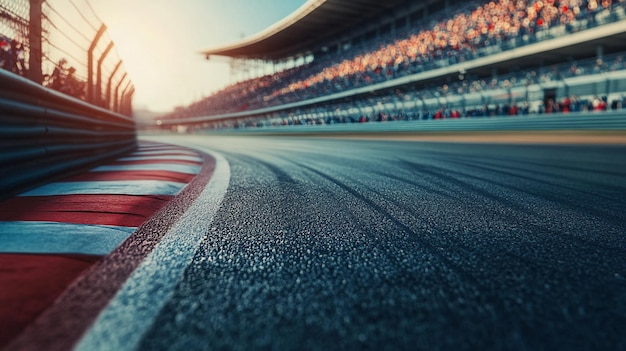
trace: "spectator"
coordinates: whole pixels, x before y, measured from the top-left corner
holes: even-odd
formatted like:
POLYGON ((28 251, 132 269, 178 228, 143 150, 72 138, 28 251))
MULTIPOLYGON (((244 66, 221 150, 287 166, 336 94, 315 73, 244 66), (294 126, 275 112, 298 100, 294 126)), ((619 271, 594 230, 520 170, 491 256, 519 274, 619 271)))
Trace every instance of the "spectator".
POLYGON ((67 61, 64 59, 60 59, 58 63, 54 68, 48 82, 48 87, 58 91, 61 91, 65 85, 66 71, 66 67, 67 61))
POLYGON ((22 44, 18 40, 14 39, 11 42, 10 48, 8 52, 8 64, 5 68, 10 71, 17 74, 22 75, 25 73, 25 68, 23 48, 22 44))
POLYGON ((571 110, 571 103, 570 98, 566 96, 563 100, 561 104, 561 112, 565 113, 569 113, 571 110))
POLYGON ((0 67, 4 69, 8 69, 9 56, 10 44, 8 40, 4 37, 0 36, 0 67))
POLYGON ((63 85, 60 90, 62 92, 79 99, 84 99, 85 97, 84 95, 85 91, 84 87, 84 83, 78 80, 75 75, 76 70, 74 67, 70 67, 69 69, 63 85))

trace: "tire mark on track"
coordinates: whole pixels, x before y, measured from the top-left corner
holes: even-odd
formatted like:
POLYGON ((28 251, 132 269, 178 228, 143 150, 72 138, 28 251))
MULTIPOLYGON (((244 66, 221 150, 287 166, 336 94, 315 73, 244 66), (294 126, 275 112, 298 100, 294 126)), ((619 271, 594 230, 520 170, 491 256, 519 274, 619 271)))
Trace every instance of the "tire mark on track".
MULTIPOLYGON (((407 160, 400 160, 400 163, 405 165, 409 169, 428 176, 432 177, 434 181, 443 184, 452 184, 457 186, 464 190, 469 190, 477 195, 492 201, 503 204, 507 207, 516 209, 518 211, 531 215, 536 215, 526 207, 522 206, 515 202, 500 196, 494 194, 473 184, 461 180, 448 174, 449 173, 455 173, 468 178, 473 177, 462 173, 446 169, 433 165, 418 164, 407 160)), ((482 181, 487 181, 480 178, 474 177, 475 178, 482 181)))
MULTIPOLYGON (((474 275, 464 269, 444 255, 428 241, 423 239, 420 234, 416 232, 390 213, 384 208, 346 184, 335 178, 325 173, 303 164, 295 162, 300 166, 335 184, 345 191, 349 193, 389 220, 408 237, 412 238, 420 244, 426 251, 436 258, 452 271, 456 273, 459 277, 474 286, 476 290, 485 292, 490 290, 474 277, 474 275)), ((491 301, 499 301, 496 298, 488 297, 491 301)))
MULTIPOLYGON (((462 179, 469 178, 483 182, 492 183, 507 189, 517 191, 531 197, 544 201, 550 201, 556 205, 567 205, 568 208, 575 211, 580 211, 580 205, 567 201, 563 204, 563 200, 545 193, 538 193, 511 185, 496 181, 492 179, 487 179, 457 171, 447 169, 432 165, 420 165, 403 159, 403 163, 411 169, 427 174, 437 181, 444 179, 450 183, 455 184, 463 189, 471 191, 489 200, 502 204, 506 207, 513 208, 520 212, 525 214, 528 218, 540 219, 544 222, 552 220, 542 213, 520 205, 515 202, 492 193, 473 184, 462 180, 462 179), (458 175, 461 179, 454 177, 449 174, 454 174, 458 175)), ((560 231, 538 223, 518 218, 517 220, 524 225, 527 229, 531 229, 537 232, 544 233, 550 237, 559 237, 564 234, 560 231)), ((617 246, 611 246, 606 244, 602 244, 584 237, 573 235, 569 235, 568 237, 582 247, 593 245, 600 250, 607 250, 612 251, 617 250, 617 246)), ((612 214, 589 209, 589 211, 596 217, 604 220, 608 217, 613 227, 625 229, 624 220, 612 214)))
POLYGON ((432 187, 397 176, 393 174, 384 173, 384 172, 376 171, 372 173, 380 176, 385 177, 396 180, 400 182, 414 186, 420 189, 452 200, 456 200, 459 198, 445 192, 432 187))
MULTIPOLYGON (((612 198, 596 193, 584 190, 579 188, 546 181, 535 177, 522 175, 521 173, 530 173, 534 175, 542 175, 546 177, 554 179, 556 175, 554 173, 542 172, 535 170, 531 172, 527 169, 510 165, 505 168, 512 171, 506 171, 502 169, 502 165, 495 164, 482 160, 473 160, 470 163, 468 160, 456 158, 448 158, 449 162, 455 164, 490 172, 496 172, 505 175, 526 180, 532 182, 543 184, 550 187, 559 187, 566 190, 580 192, 589 195, 602 198, 606 200, 615 201, 626 203, 626 200, 619 198, 612 198), (521 172, 519 173, 514 173, 513 170, 521 172)), ((575 182, 590 186, 606 188, 616 192, 623 192, 626 188, 622 186, 618 186, 605 184, 600 184, 583 178, 565 177, 570 182, 575 182)), ((560 173, 557 177, 564 178, 560 173)))
POLYGON ((247 156, 237 155, 236 158, 249 163, 255 163, 260 165, 268 169, 272 173, 276 176, 277 180, 281 183, 291 184, 292 185, 297 183, 289 174, 270 162, 259 158, 255 158, 247 156))
MULTIPOLYGON (((480 195, 524 212, 530 215, 541 216, 537 213, 534 213, 527 208, 522 206, 515 202, 494 194, 475 185, 460 179, 472 179, 483 182, 492 183, 507 189, 516 191, 538 199, 547 200, 559 206, 564 206, 573 211, 581 212, 581 203, 572 201, 570 197, 558 196, 552 195, 546 192, 533 191, 527 188, 521 188, 508 183, 497 182, 493 179, 487 179, 474 175, 433 165, 426 166, 417 164, 403 159, 403 163, 419 172, 427 174, 436 179, 445 179, 449 182, 457 185, 464 189, 469 189, 480 195), (459 178, 452 176, 456 174, 459 178)), ((624 219, 612 213, 606 212, 586 206, 584 213, 590 213, 597 217, 606 220, 610 220, 615 225, 622 225, 624 219)))

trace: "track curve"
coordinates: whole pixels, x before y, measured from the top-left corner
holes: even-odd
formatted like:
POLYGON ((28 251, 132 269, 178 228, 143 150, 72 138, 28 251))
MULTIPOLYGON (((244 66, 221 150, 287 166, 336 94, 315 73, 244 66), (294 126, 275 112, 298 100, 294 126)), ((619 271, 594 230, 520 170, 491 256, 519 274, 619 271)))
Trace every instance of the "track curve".
POLYGON ((303 349, 625 349, 626 294, 626 148, 622 146, 581 146, 426 143, 295 138, 160 136, 156 140, 223 154, 230 166, 230 183, 213 221, 167 301, 134 345, 143 350, 174 349, 303 349))

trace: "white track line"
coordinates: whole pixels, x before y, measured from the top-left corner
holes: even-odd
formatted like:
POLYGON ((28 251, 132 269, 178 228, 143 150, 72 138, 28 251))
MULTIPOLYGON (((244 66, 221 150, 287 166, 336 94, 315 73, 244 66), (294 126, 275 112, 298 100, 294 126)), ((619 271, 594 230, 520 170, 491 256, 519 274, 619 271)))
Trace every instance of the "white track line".
POLYGON ((216 161, 215 170, 207 186, 175 225, 167 232, 151 254, 140 264, 76 346, 76 350, 135 350, 142 338, 173 293, 185 270, 191 262, 198 247, 207 233, 220 206, 229 184, 230 170, 228 163, 222 155, 211 152, 216 161))
POLYGON ((146 195, 175 195, 179 193, 181 189, 187 185, 186 183, 154 180, 125 180, 121 181, 88 181, 66 182, 51 183, 18 195, 21 196, 44 196, 67 195, 85 194, 146 195))
POLYGON ((79 254, 102 255, 108 254, 135 231, 136 227, 127 227, 49 222, 30 222, 15 221, 11 222, 0 222, 0 253, 62 254, 79 254))

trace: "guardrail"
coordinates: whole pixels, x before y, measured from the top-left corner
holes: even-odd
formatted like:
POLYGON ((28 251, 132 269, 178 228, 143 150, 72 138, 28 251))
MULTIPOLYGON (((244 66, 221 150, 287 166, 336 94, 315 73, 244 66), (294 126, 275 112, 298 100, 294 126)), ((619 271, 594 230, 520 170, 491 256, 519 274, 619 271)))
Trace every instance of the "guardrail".
POLYGON ((129 151, 136 147, 136 127, 133 119, 86 103, 82 101, 41 86, 17 75, 0 70, 0 199, 8 197, 60 175, 65 175, 83 168, 129 151))
POLYGON ((626 109, 616 111, 586 112, 535 115, 501 116, 430 120, 396 121, 315 125, 305 125, 257 127, 211 131, 206 133, 225 134, 264 134, 279 135, 334 134, 367 133, 405 133, 438 132, 523 131, 626 131, 626 109))

